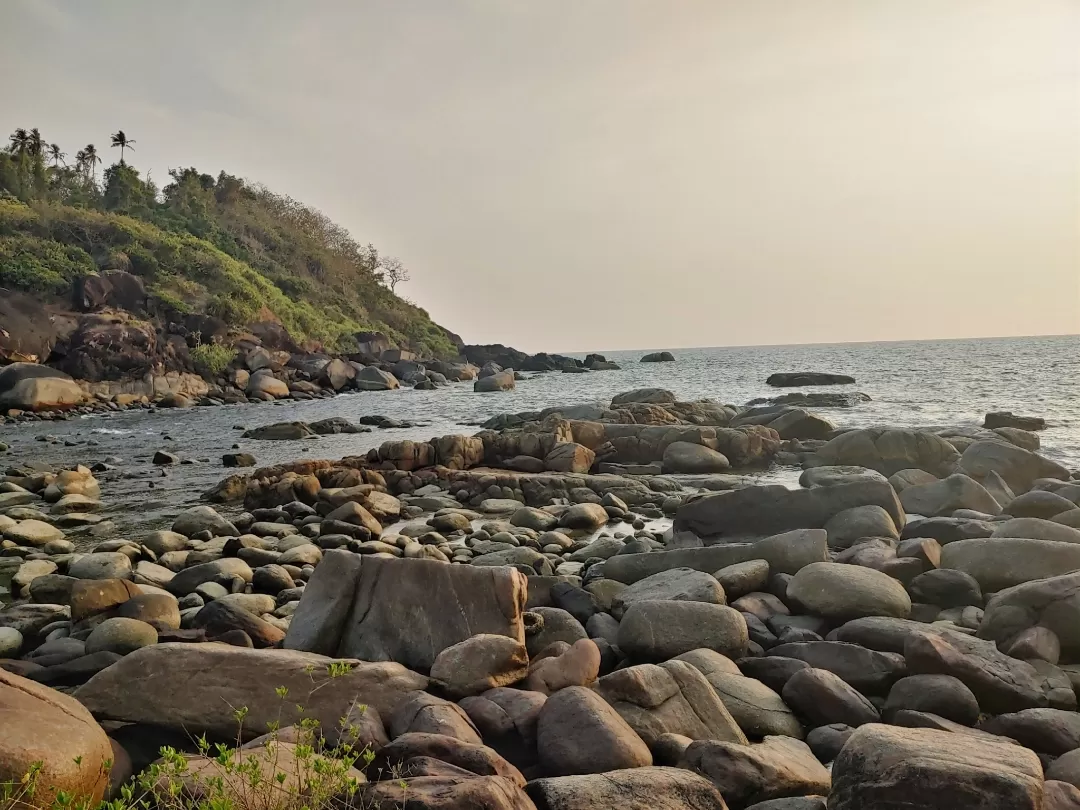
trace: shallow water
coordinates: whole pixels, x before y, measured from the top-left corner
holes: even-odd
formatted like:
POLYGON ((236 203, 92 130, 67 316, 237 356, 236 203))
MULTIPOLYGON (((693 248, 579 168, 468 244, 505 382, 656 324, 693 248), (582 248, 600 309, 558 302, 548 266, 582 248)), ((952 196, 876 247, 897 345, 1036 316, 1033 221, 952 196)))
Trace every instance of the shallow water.
MULTIPOLYGON (((116 455, 124 460, 120 472, 103 475, 103 497, 120 528, 129 531, 162 524, 231 471, 221 467, 220 458, 235 443, 255 455, 260 466, 306 457, 331 458, 360 454, 390 438, 425 439, 444 434, 476 431, 471 425, 499 413, 541 409, 548 406, 610 400, 615 393, 649 385, 671 389, 681 400, 712 398, 733 404, 794 390, 863 391, 873 399, 854 408, 822 410, 840 426, 896 425, 900 426, 979 425, 986 411, 1005 410, 1047 418, 1048 428, 1040 434, 1044 453, 1074 469, 1080 468, 1080 335, 979 340, 719 348, 675 350, 676 363, 639 363, 642 351, 604 353, 623 365, 623 370, 585 374, 533 374, 512 392, 476 394, 468 382, 433 391, 359 392, 324 400, 158 411, 134 411, 62 422, 0 427, 0 440, 10 445, 9 462, 33 459, 59 464, 88 463, 116 455), (286 442, 243 441, 234 426, 253 427, 273 422, 341 416, 353 420, 373 413, 422 424, 418 427, 286 442), (795 389, 771 389, 764 381, 772 372, 808 370, 846 373, 856 378, 856 385, 795 389), (154 451, 162 448, 186 458, 210 458, 210 463, 172 467, 165 473, 149 464, 154 451), (75 441, 95 440, 99 445, 67 447, 34 440, 40 434, 75 441)), ((773 480, 791 480, 791 470, 775 469, 762 475, 773 480)))

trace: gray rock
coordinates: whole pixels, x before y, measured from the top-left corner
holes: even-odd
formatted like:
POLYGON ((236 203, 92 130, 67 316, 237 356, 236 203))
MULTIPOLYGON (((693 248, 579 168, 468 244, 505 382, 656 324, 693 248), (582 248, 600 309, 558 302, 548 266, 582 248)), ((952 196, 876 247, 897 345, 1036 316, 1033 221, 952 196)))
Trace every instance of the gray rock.
POLYGON ((714 576, 723 589, 726 597, 729 601, 737 599, 749 593, 762 590, 766 587, 770 576, 770 567, 767 560, 751 560, 746 562, 729 565, 715 572, 714 576))
POLYGON ((616 616, 622 615, 629 606, 642 602, 659 601, 683 601, 702 602, 719 605, 726 605, 726 600, 724 590, 716 579, 709 574, 689 568, 675 568, 649 576, 630 585, 615 598, 614 612, 616 616))
POLYGON ((859 728, 850 738, 832 766, 832 787, 828 801, 829 810, 867 810, 871 808, 919 807, 929 810, 948 810, 952 808, 1038 810, 1042 805, 1043 779, 1041 763, 1034 753, 1005 741, 997 742, 929 729, 910 729, 874 724, 859 728))
POLYGON ((953 542, 943 546, 940 567, 961 570, 976 579, 984 591, 996 591, 1035 580, 1057 576, 1063 573, 1080 569, 1080 545, 1047 540, 1016 538, 986 538, 953 542))
POLYGON ((983 480, 992 472, 997 472, 1014 493, 1023 493, 1031 489, 1035 481, 1041 478, 1069 480, 1069 471, 1063 466, 1032 452, 1001 441, 989 441, 983 440, 974 442, 966 448, 958 464, 958 468, 977 480, 983 480))
POLYGON ((905 487, 900 493, 900 500, 905 510, 909 513, 930 517, 937 516, 948 516, 958 509, 968 509, 991 515, 999 515, 1003 508, 984 486, 966 475, 957 473, 933 482, 905 487))
POLYGON ((687 474, 703 474, 719 472, 723 472, 730 468, 730 462, 726 456, 711 448, 698 444, 681 441, 671 442, 665 449, 662 461, 664 473, 687 474))
POLYGON ((801 724, 779 694, 758 680, 738 674, 714 671, 705 676, 740 728, 750 737, 759 738, 776 735, 803 739, 804 732, 801 724))
POLYGON ((883 573, 859 566, 822 562, 809 565, 797 572, 788 586, 787 596, 813 614, 834 620, 847 620, 871 616, 889 616, 906 619, 911 609, 911 601, 901 584, 883 573))
POLYGON ((839 512, 831 517, 824 526, 828 536, 830 546, 838 548, 848 548, 855 542, 864 538, 884 538, 899 539, 899 532, 892 518, 884 508, 876 505, 868 505, 855 507, 839 512))
POLYGON ((932 713, 961 724, 972 727, 978 721, 980 712, 979 705, 974 695, 963 682, 953 676, 925 674, 905 677, 895 682, 889 692, 883 711, 886 718, 891 718, 896 712, 904 710, 932 713))
POLYGON ((872 695, 885 695, 894 682, 906 674, 906 663, 902 655, 895 653, 872 651, 856 644, 834 641, 809 641, 780 644, 770 649, 767 654, 806 661, 811 667, 831 672, 862 693, 872 695))
POLYGON ((198 505, 182 512, 176 518, 172 526, 172 531, 189 537, 202 531, 209 531, 214 537, 227 537, 238 536, 240 533, 232 523, 226 520, 211 507, 206 505, 198 505))
POLYGON ((78 579, 96 580, 115 579, 131 579, 133 575, 131 560, 127 555, 119 552, 99 552, 85 555, 71 563, 68 568, 69 575, 78 579))
POLYGON ((874 505, 884 508, 898 528, 904 525, 904 511, 891 486, 879 481, 859 481, 852 483, 808 489, 791 490, 781 485, 756 486, 694 497, 683 503, 675 515, 674 528, 675 532, 686 531, 703 538, 757 535, 768 535, 795 529, 823 528, 834 515, 854 507, 874 505))
POLYGON ((216 583, 220 580, 230 580, 234 577, 239 577, 245 582, 251 582, 253 574, 252 569, 244 561, 237 558, 223 558, 185 568, 176 574, 167 584, 167 589, 176 596, 183 596, 193 592, 201 585, 205 583, 216 583))
POLYGON ((86 652, 90 654, 101 652, 110 652, 125 655, 143 647, 156 644, 158 639, 158 633, 152 625, 136 619, 118 617, 107 619, 95 627, 86 641, 86 652))
POLYGON ((818 450, 807 466, 853 465, 869 468, 888 476, 907 469, 920 469, 940 477, 952 473, 960 457, 954 447, 944 439, 932 433, 892 428, 868 428, 848 431, 831 440, 818 450))
POLYGON ((615 771, 626 768, 638 768, 652 765, 652 757, 647 746, 638 735, 603 698, 587 688, 574 686, 561 690, 548 698, 541 709, 537 721, 537 749, 540 763, 548 774, 563 775, 615 771))
POLYGON ((1003 537, 1028 538, 1067 543, 1080 544, 1080 530, 1050 520, 1028 517, 1011 519, 996 525, 990 537, 996 538, 1003 537))
POLYGON ((538 809, 551 810, 596 810, 600 808, 618 808, 622 810, 718 810, 724 806, 724 801, 719 791, 710 781, 686 769, 671 767, 639 767, 597 774, 535 779, 526 785, 525 790, 538 809))
POLYGON ((813 725, 818 726, 839 723, 854 727, 879 721, 878 709, 866 698, 836 675, 826 670, 807 668, 796 672, 789 678, 782 691, 783 701, 813 725))
POLYGON ((708 648, 734 658, 744 656, 749 639, 745 620, 739 612, 729 607, 701 602, 666 601, 662 602, 640 602, 628 608, 620 624, 618 638, 620 650, 637 661, 662 661, 699 648, 708 648))

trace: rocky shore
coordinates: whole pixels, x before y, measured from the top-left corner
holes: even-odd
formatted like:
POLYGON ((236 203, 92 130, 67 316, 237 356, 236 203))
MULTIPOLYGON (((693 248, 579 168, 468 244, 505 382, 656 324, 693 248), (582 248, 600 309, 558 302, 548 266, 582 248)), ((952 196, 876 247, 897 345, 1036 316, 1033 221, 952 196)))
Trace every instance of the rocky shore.
MULTIPOLYGON (((228 476, 165 529, 140 536, 87 541, 103 507, 100 484, 87 466, 46 472, 14 459, 0 485, 1 578, 10 577, 9 603, 0 610, 0 782, 17 782, 38 762, 45 789, 31 806, 49 807, 55 789, 96 801, 176 756, 186 763, 176 791, 193 797, 229 761, 200 746, 199 739, 243 746, 234 756, 272 759, 284 783, 305 791, 304 742, 350 777, 356 807, 707 810, 964 808, 1054 810, 1080 807, 1080 474, 1040 455, 1039 418, 991 412, 981 428, 844 428, 812 410, 815 401, 854 405, 859 395, 790 395, 748 406, 679 401, 669 390, 642 389, 618 395, 608 405, 569 406, 491 417, 476 434, 384 442, 364 456, 300 461, 228 476), (779 463, 802 469, 799 488, 759 484, 753 473, 779 463)), ((523 364, 490 351, 471 367, 488 380, 523 364)), ((289 422, 255 429, 268 441, 315 427, 289 422)), ((411 377, 371 364, 349 378, 411 377)), ((457 369, 426 366, 421 376, 450 378, 457 369)))

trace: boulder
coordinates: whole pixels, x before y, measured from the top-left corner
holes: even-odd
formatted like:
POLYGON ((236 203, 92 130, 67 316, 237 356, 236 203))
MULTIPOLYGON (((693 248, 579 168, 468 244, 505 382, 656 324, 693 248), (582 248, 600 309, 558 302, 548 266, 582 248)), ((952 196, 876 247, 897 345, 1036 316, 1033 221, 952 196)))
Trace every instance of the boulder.
POLYGON ((356 372, 352 382, 355 388, 362 391, 374 391, 391 390, 399 388, 399 382, 394 375, 375 366, 363 366, 359 368, 354 367, 356 372))
POLYGON ((830 546, 837 548, 847 548, 856 542, 865 538, 889 538, 895 540, 899 540, 899 532, 890 513, 877 504, 855 507, 836 513, 825 523, 824 528, 827 533, 830 546))
POLYGON ((642 388, 620 393, 613 397, 611 402, 612 408, 635 403, 640 403, 664 405, 676 402, 676 397, 672 392, 665 389, 655 388, 642 388))
POLYGON ((803 739, 804 732, 801 724, 778 693, 757 679, 722 671, 706 672, 706 678, 738 726, 747 736, 757 739, 777 735, 803 739))
POLYGON ((994 497, 978 482, 964 474, 956 473, 945 478, 928 483, 909 486, 900 491, 900 500, 906 512, 928 517, 939 516, 948 516, 958 509, 967 509, 991 515, 1001 514, 1002 508, 994 497))
POLYGON ((875 505, 885 509, 898 529, 904 526, 904 511, 890 484, 874 481, 860 481, 836 486, 791 490, 781 485, 756 486, 693 497, 681 505, 676 514, 673 528, 676 532, 687 531, 703 538, 755 535, 768 535, 795 529, 822 528, 837 514, 855 507, 875 505))
POLYGON ((85 400, 85 393, 73 379, 60 371, 34 363, 16 362, 0 368, 0 412, 7 410, 38 411, 65 410, 80 404, 85 400))
POLYGON ((787 797, 826 794, 831 786, 830 774, 804 742, 789 737, 771 736, 759 744, 743 745, 723 741, 707 740, 692 743, 684 753, 680 766, 702 774, 716 785, 726 802, 733 807, 742 807, 759 802, 787 797))
POLYGON ((345 387, 349 382, 353 380, 357 373, 356 369, 350 364, 338 358, 335 358, 330 360, 322 370, 322 378, 324 382, 336 391, 345 387))
POLYGON ((452 566, 432 560, 366 558, 362 564, 348 565, 344 571, 320 563, 308 584, 294 614, 283 646, 371 661, 396 661, 418 670, 428 672, 442 651, 477 634, 498 634, 525 643, 522 615, 526 596, 526 579, 513 568, 495 567, 452 566), (400 610, 400 605, 410 605, 409 611, 400 610), (420 626, 425 632, 414 632, 420 626))
POLYGON ((714 784, 701 776, 683 768, 649 766, 594 774, 535 779, 526 785, 525 790, 538 810, 598 810, 602 808, 617 808, 621 810, 723 810, 725 804, 722 796, 714 784))
POLYGON ((695 649, 706 648, 734 658, 744 656, 749 639, 746 621, 738 611, 725 606, 703 602, 662 601, 658 602, 640 602, 628 608, 619 625, 618 648, 633 659, 643 661, 663 661, 695 649))
POLYGON ((667 661, 660 665, 644 664, 621 669, 604 676, 596 684, 595 691, 611 705, 648 746, 654 747, 662 735, 673 733, 692 739, 713 739, 747 743, 747 738, 701 672, 685 661, 667 661))
POLYGON ((581 503, 571 506, 562 513, 559 520, 559 527, 594 532, 608 522, 609 516, 604 507, 597 503, 581 503))
POLYGON ((765 560, 773 573, 793 574, 808 564, 828 560, 827 536, 825 531, 820 529, 790 531, 749 543, 726 543, 699 548, 675 549, 659 552, 618 554, 605 561, 604 572, 607 578, 623 583, 630 584, 659 572, 680 568, 690 568, 705 572, 713 572, 734 564, 755 560, 765 560))
POLYGON ((429 733, 449 736, 471 744, 482 744, 479 733, 464 710, 456 704, 422 691, 415 691, 406 696, 390 718, 388 725, 389 736, 395 739, 406 733, 429 733))
POLYGON ((511 685, 523 679, 528 673, 528 656, 523 643, 509 636, 490 634, 479 634, 444 649, 437 655, 431 668, 431 680, 455 699, 479 694, 492 688, 511 685))
POLYGON ((1073 659, 1080 655, 1080 572, 1032 581, 999 591, 989 600, 977 636, 1004 645, 1029 628, 1040 627, 1055 633, 1066 659, 1073 659))
POLYGON ((941 567, 963 571, 976 579, 983 590, 992 592, 1035 580, 1049 578, 1080 569, 1080 544, 1065 543, 1048 540, 1017 538, 980 538, 949 543, 942 548, 941 567))
POLYGON ((874 704, 839 677, 831 672, 810 667, 796 671, 787 681, 782 690, 783 701, 813 726, 819 726, 840 723, 853 727, 879 721, 879 713, 874 704))
POLYGON ((1050 708, 1033 708, 1011 713, 1001 714, 986 721, 979 726, 981 730, 1014 740, 1021 745, 1042 754, 1053 756, 1059 756, 1080 748, 1080 713, 1050 708))
POLYGON ((477 379, 474 383, 474 392, 486 392, 509 391, 514 390, 516 383, 513 369, 505 369, 477 379))
POLYGON ((1076 504, 1067 498, 1053 492, 1038 490, 1033 490, 1011 500, 1008 506, 1008 513, 1017 518, 1045 519, 1049 520, 1058 515, 1076 508, 1076 504))
POLYGON ((78 690, 75 697, 97 718, 133 723, 152 724, 184 733, 228 739, 250 739, 266 733, 270 724, 280 722, 281 727, 300 722, 301 717, 317 720, 322 728, 334 728, 356 702, 373 706, 382 717, 390 717, 411 691, 426 688, 429 680, 395 663, 339 662, 342 673, 330 671, 336 660, 315 654, 284 650, 257 650, 220 644, 162 643, 137 650, 100 672, 78 690), (246 706, 247 714, 241 723, 234 709, 246 706), (279 687, 288 689, 288 700, 283 701, 276 692, 279 687), (296 706, 304 706, 302 716, 296 706))
POLYGON ((852 465, 869 468, 890 476, 902 470, 920 469, 939 477, 952 474, 960 457, 953 445, 933 433, 889 428, 865 428, 845 432, 825 444, 810 458, 808 466, 852 465))
POLYGON ((373 810, 458 810, 462 808, 476 808, 484 810, 534 810, 532 803, 522 789, 509 778, 498 776, 477 776, 467 771, 431 758, 420 757, 414 760, 409 772, 419 774, 380 782, 362 784, 354 799, 357 807, 373 810))
POLYGON ((64 532, 44 521, 33 519, 26 519, 18 522, 2 530, 3 537, 21 546, 42 547, 50 542, 64 538, 64 532))
POLYGON ((1043 779, 1041 763, 1034 753, 1005 741, 998 742, 935 730, 903 728, 873 724, 861 727, 849 739, 832 766, 832 787, 828 801, 829 810, 865 810, 876 807, 885 810, 915 807, 931 810, 1038 810, 1042 809, 1043 779))
POLYGON ((688 442, 676 441, 668 445, 664 451, 662 460, 664 473, 700 474, 726 471, 731 465, 727 457, 717 451, 705 446, 688 442))
POLYGON ((250 395, 257 394, 274 399, 288 397, 290 392, 287 383, 277 378, 267 369, 262 369, 250 375, 246 387, 246 393, 250 395))
POLYGON ((672 353, 667 351, 660 351, 647 354, 642 357, 639 362, 674 362, 675 359, 672 353))
POLYGON ((646 744, 610 705, 596 693, 584 687, 568 687, 549 697, 540 710, 537 721, 537 747, 539 760, 546 773, 557 775, 597 773, 652 765, 652 757, 646 744))
POLYGON ((775 387, 795 387, 854 384, 856 380, 850 376, 836 373, 814 372, 788 372, 786 373, 773 373, 766 380, 766 384, 775 387))
POLYGON ((906 618, 911 611, 911 601, 903 587, 897 580, 872 569, 838 563, 819 562, 809 565, 798 571, 788 585, 787 596, 809 612, 831 620, 842 621, 870 616, 886 616, 906 618))
POLYGON ((769 649, 768 654, 805 661, 811 667, 831 672, 864 694, 873 695, 885 695, 893 683, 906 674, 906 664, 901 654, 870 650, 856 644, 834 641, 807 641, 801 642, 783 643, 769 649))
POLYGON ((275 441, 302 440, 315 438, 317 435, 307 423, 296 421, 291 422, 284 422, 271 424, 248 430, 242 434, 242 438, 246 438, 258 440, 271 440, 275 441))
POLYGON ((979 719, 980 707, 973 693, 963 682, 953 676, 940 674, 924 674, 905 677, 896 681, 890 690, 883 711, 887 720, 899 711, 911 711, 931 713, 966 726, 973 726, 979 719))
POLYGON ((189 537, 202 531, 209 531, 215 537, 227 537, 238 536, 240 533, 232 523, 226 520, 211 507, 206 505, 198 505, 182 512, 175 518, 172 527, 173 532, 189 537))
POLYGON ((537 659, 529 669, 528 677, 522 685, 524 689, 548 695, 569 686, 590 686, 597 678, 601 665, 601 654, 596 642, 590 639, 577 639, 561 655, 548 655, 537 659))
POLYGON ((141 648, 158 643, 158 634, 155 628, 146 622, 131 618, 114 617, 107 619, 95 627, 86 641, 86 652, 90 654, 100 652, 110 652, 125 655, 141 648))
POLYGON ((681 601, 702 602, 719 605, 726 604, 725 593, 716 578, 706 573, 689 568, 675 568, 649 576, 630 585, 616 596, 614 604, 614 612, 617 617, 632 605, 643 602, 664 601, 681 601))
POLYGON ((978 606, 983 605, 983 596, 978 581, 962 571, 951 569, 932 569, 913 578, 908 584, 908 591, 915 602, 934 605, 945 609, 957 607, 978 606))
POLYGON ((997 472, 1014 493, 1024 493, 1031 489, 1035 481, 1042 478, 1069 480, 1069 472, 1064 466, 1032 452, 1001 441, 981 440, 973 443, 966 448, 958 464, 959 469, 980 482, 992 472, 997 472))
POLYGON ((545 469, 555 472, 581 474, 588 473, 595 460, 595 453, 589 448, 574 442, 557 442, 544 458, 545 469))
POLYGON ((993 538, 1007 537, 1037 539, 1067 543, 1080 544, 1080 529, 1075 528, 1049 520, 1031 517, 1018 517, 996 524, 991 536, 993 538))
MULTIPOLYGON (((941 630, 935 633, 913 633, 906 640, 904 650, 909 672, 913 674, 941 674, 955 676, 971 690, 982 710, 992 713, 1011 712, 1029 708, 1047 707, 1068 696, 1054 695, 1055 684, 1051 683, 1031 664, 1002 654, 992 642, 978 639, 951 630, 941 630)), ((1075 695, 1071 703, 1075 707, 1075 695)))
POLYGON ((17 797, 21 781, 35 764, 40 764, 37 791, 26 807, 51 807, 61 791, 75 805, 97 806, 109 783, 109 763, 114 759, 108 737, 84 706, 71 697, 27 679, 0 669, 0 770, 0 783, 14 783, 17 797))

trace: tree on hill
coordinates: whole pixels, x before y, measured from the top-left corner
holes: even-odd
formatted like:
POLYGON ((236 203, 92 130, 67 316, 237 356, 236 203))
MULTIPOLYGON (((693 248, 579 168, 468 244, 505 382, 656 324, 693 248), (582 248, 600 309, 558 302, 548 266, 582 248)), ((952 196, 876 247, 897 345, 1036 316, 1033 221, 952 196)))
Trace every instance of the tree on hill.
POLYGON ((121 147, 121 164, 124 164, 125 149, 129 148, 133 148, 134 140, 127 137, 123 130, 120 130, 111 136, 111 147, 121 147))
POLYGON ((407 282, 411 280, 411 276, 408 270, 397 257, 381 257, 379 260, 379 266, 381 275, 386 285, 392 293, 396 294, 396 287, 398 283, 407 282))

